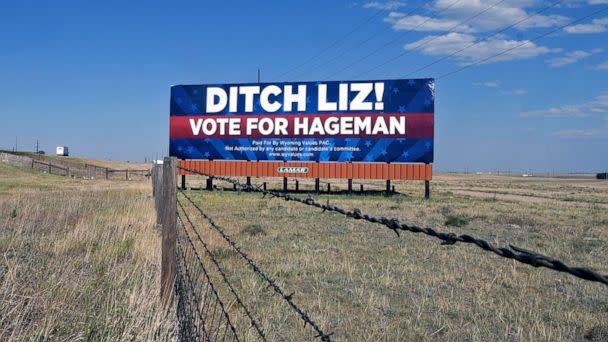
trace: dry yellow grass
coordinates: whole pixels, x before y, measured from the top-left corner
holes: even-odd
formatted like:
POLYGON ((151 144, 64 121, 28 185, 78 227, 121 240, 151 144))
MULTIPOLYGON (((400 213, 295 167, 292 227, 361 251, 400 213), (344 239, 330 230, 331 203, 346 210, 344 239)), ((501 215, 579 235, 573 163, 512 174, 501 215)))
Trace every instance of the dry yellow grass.
MULTIPOLYGON (((407 234, 399 238, 385 228, 277 199, 263 199, 258 195, 221 190, 214 192, 190 191, 193 197, 287 293, 294 293, 294 301, 338 341, 457 340, 608 340, 608 302, 607 287, 548 270, 522 265, 466 245, 442 246, 429 237, 407 234)), ((175 340, 176 328, 174 314, 164 315, 158 299, 160 249, 148 182, 76 180, 41 174, 0 164, 0 340, 175 340)), ((566 181, 505 179, 440 176, 434 181, 432 200, 423 200, 421 183, 396 183, 401 194, 388 198, 377 196, 320 195, 314 197, 343 207, 454 232, 472 234, 503 246, 509 243, 607 273, 608 213, 597 205, 574 206, 456 197, 450 191, 477 186, 484 191, 532 191, 537 195, 561 197, 575 193, 578 200, 604 202, 607 183, 599 181, 566 181)), ((187 210, 242 298, 272 341, 308 341, 314 334, 294 314, 191 209, 187 210)), ((257 340, 255 335, 207 257, 204 262, 244 341, 257 340)), ((202 180, 190 179, 190 184, 199 186, 202 180)), ((383 189, 382 182, 373 182, 376 189, 383 189)), ((270 187, 281 188, 276 180, 270 187)))
POLYGON ((170 340, 174 338, 175 323, 172 315, 166 316, 160 308, 159 297, 159 234, 156 230, 149 185, 145 182, 79 181, 17 168, 0 163, 0 340, 16 341, 27 340, 102 340, 106 341, 127 340, 170 340))
MULTIPOLYGON (((443 246, 431 238, 406 233, 400 238, 385 228, 279 199, 261 199, 260 195, 233 192, 225 183, 226 190, 210 192, 191 191, 195 199, 270 274, 278 280, 288 293, 295 292, 294 300, 308 311, 325 330, 332 331, 337 341, 458 340, 484 341, 491 340, 608 340, 608 289, 604 285, 586 282, 571 276, 544 269, 538 269, 501 258, 467 245, 443 246)), ((350 209, 358 208, 367 213, 398 218, 402 221, 458 233, 469 233, 505 247, 510 243, 561 259, 572 265, 588 266, 604 273, 608 273, 608 212, 596 205, 576 206, 454 197, 448 190, 466 184, 467 179, 449 176, 437 179, 432 200, 422 200, 420 183, 398 183, 397 187, 403 194, 390 197, 321 195, 316 198, 350 209)), ((245 300, 252 308, 272 340, 306 340, 313 336, 312 329, 302 327, 297 317, 252 274, 238 256, 228 252, 229 246, 200 219, 196 219, 198 229, 215 251, 245 300)), ((524 185, 551 191, 558 187, 565 192, 576 192, 581 182, 531 180, 524 185)), ((584 184, 593 192, 600 192, 608 183, 588 181, 584 184)), ((240 328, 254 336, 242 318, 240 328)), ((518 180, 498 180, 501 186, 518 180)), ((198 216, 190 208, 188 212, 193 218, 198 216)), ((190 184, 198 185, 201 181, 192 179, 190 184)), ((268 185, 280 188, 280 183, 268 185)), ((215 272, 216 282, 222 283, 215 272)))

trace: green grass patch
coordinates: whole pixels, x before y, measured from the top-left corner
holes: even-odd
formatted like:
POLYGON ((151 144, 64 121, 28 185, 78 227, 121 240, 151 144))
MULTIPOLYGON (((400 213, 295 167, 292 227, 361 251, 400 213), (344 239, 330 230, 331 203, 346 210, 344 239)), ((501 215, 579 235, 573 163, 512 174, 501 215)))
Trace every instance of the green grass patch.
POLYGON ((213 250, 212 249, 211 254, 215 259, 219 261, 229 259, 235 256, 236 256, 236 252, 232 250, 224 248, 217 248, 213 250))
POLYGON ((248 224, 241 229, 241 233, 244 234, 251 236, 266 235, 266 233, 264 229, 258 224, 248 224))
POLYGON ((446 226, 461 227, 462 227, 468 224, 471 220, 471 218, 463 216, 452 215, 448 215, 444 223, 446 226))

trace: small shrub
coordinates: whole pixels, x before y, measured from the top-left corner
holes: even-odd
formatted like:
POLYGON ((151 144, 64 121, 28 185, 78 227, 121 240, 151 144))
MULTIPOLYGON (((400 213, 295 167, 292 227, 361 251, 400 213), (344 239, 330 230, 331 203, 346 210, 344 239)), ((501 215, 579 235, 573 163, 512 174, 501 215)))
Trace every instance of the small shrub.
POLYGON ((15 208, 17 207, 13 208, 10 214, 10 218, 13 219, 17 217, 17 208, 15 208))
POLYGON ((585 333, 584 338, 585 340, 594 341, 605 341, 608 337, 608 328, 600 325, 601 326, 595 326, 589 330, 585 333))
POLYGON ((446 219, 445 224, 446 226, 450 226, 461 227, 467 225, 470 220, 470 218, 453 215, 449 215, 446 219))
POLYGON ((246 234, 250 236, 265 235, 266 233, 265 231, 260 225, 256 224, 250 224, 245 226, 245 227, 241 229, 241 233, 246 234))
POLYGON ((219 261, 220 260, 228 259, 236 255, 236 252, 232 250, 223 248, 218 248, 213 250, 212 249, 211 253, 214 258, 219 261))

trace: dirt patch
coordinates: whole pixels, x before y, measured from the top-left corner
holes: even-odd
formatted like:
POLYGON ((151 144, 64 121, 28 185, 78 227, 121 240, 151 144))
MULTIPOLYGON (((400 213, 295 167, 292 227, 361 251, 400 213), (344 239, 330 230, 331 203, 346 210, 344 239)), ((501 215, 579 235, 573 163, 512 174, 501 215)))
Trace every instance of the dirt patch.
POLYGON ((457 196, 466 196, 480 198, 494 198, 500 200, 512 201, 516 201, 530 203, 546 203, 567 205, 582 206, 587 206, 596 205, 603 208, 608 208, 608 204, 604 203, 597 203, 577 201, 567 201, 542 197, 524 195, 504 194, 498 194, 494 193, 477 191, 459 190, 453 190, 452 193, 457 196))

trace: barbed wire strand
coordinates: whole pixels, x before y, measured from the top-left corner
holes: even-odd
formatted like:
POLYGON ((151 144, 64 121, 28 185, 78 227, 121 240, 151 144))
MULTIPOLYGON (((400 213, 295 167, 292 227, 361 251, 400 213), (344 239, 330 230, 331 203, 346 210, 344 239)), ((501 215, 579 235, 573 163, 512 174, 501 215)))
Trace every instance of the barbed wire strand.
MULTIPOLYGON (((186 260, 185 254, 182 248, 181 244, 178 239, 176 245, 176 253, 178 250, 183 258, 179 259, 184 261, 184 266, 185 272, 180 272, 181 267, 181 263, 177 263, 178 266, 177 271, 176 292, 178 295, 178 313, 185 314, 184 306, 187 304, 189 308, 188 312, 194 311, 191 309, 188 301, 184 301, 185 294, 190 293, 194 294, 195 290, 192 279, 187 271, 186 260), (190 292, 183 288, 183 281, 187 278, 190 292), (182 275, 185 274, 186 278, 182 275)), ((200 321, 204 322, 203 315, 199 309, 200 305, 198 298, 195 295, 193 299, 196 306, 196 312, 200 321)), ((209 342, 209 338, 206 331, 204 324, 202 327, 203 332, 203 336, 205 340, 209 342)), ((193 330, 188 324, 188 329, 185 329, 189 332, 188 337, 191 337, 191 331, 193 330)), ((196 329, 197 337, 201 337, 196 329)), ((207 291, 206 288, 205 295, 207 291)), ((187 319, 190 321, 190 318, 187 319)))
MULTIPOLYGON (((195 234, 196 239, 200 242, 204 249, 206 254, 210 259, 221 276, 224 282, 228 287, 230 291, 234 296, 236 301, 243 310, 249 319, 251 324, 255 329, 262 340, 267 341, 266 337, 258 323, 252 315, 250 311, 243 302, 230 282, 227 276, 222 269, 217 260, 213 255, 199 233, 196 229, 194 224, 190 218, 181 202, 178 197, 177 203, 183 214, 186 220, 195 234)), ((186 227, 180 215, 177 216, 183 226, 186 227)))
MULTIPOLYGON (((216 299, 216 304, 220 304, 219 305, 224 317, 225 317, 228 325, 230 325, 230 328, 236 340, 239 341, 239 339, 235 329, 225 308, 224 304, 220 298, 218 293, 205 268, 202 259, 199 254, 185 226, 183 226, 185 235, 199 264, 199 268, 203 273, 216 299)), ((212 317, 211 325, 213 325, 216 310, 214 310, 212 317)), ((185 258, 185 254, 181 256, 185 258)), ((220 315, 220 321, 222 316, 220 315)))
POLYGON ((228 234, 226 234, 223 228, 216 224, 214 220, 203 211, 201 207, 196 204, 183 190, 179 189, 179 191, 198 212, 202 217, 206 219, 210 226, 221 235, 224 240, 245 260, 253 271, 266 281, 272 289, 286 301, 290 306, 300 317, 304 321, 305 325, 310 325, 314 330, 318 334, 314 337, 322 339, 320 340, 330 342, 332 333, 325 333, 316 322, 312 320, 308 314, 301 308, 294 303, 293 298, 294 293, 286 294, 271 277, 264 273, 256 263, 245 253, 241 249, 228 234))
POLYGON ((383 225, 400 237, 400 231, 424 234, 442 240, 442 244, 449 245, 459 242, 475 245, 483 250, 491 252, 501 257, 514 260, 535 267, 542 267, 569 274, 588 281, 598 282, 608 286, 608 275, 603 275, 587 268, 569 266, 562 261, 511 245, 507 248, 503 247, 497 247, 488 241, 465 234, 458 235, 451 232, 441 232, 429 227, 427 228, 402 223, 396 218, 379 217, 361 213, 359 209, 348 210, 329 204, 322 204, 309 197, 304 199, 276 191, 267 190, 242 183, 238 180, 227 177, 211 175, 177 166, 179 168, 188 172, 218 179, 235 185, 243 190, 256 192, 290 201, 296 202, 321 209, 325 212, 336 212, 348 217, 355 219, 383 225))

